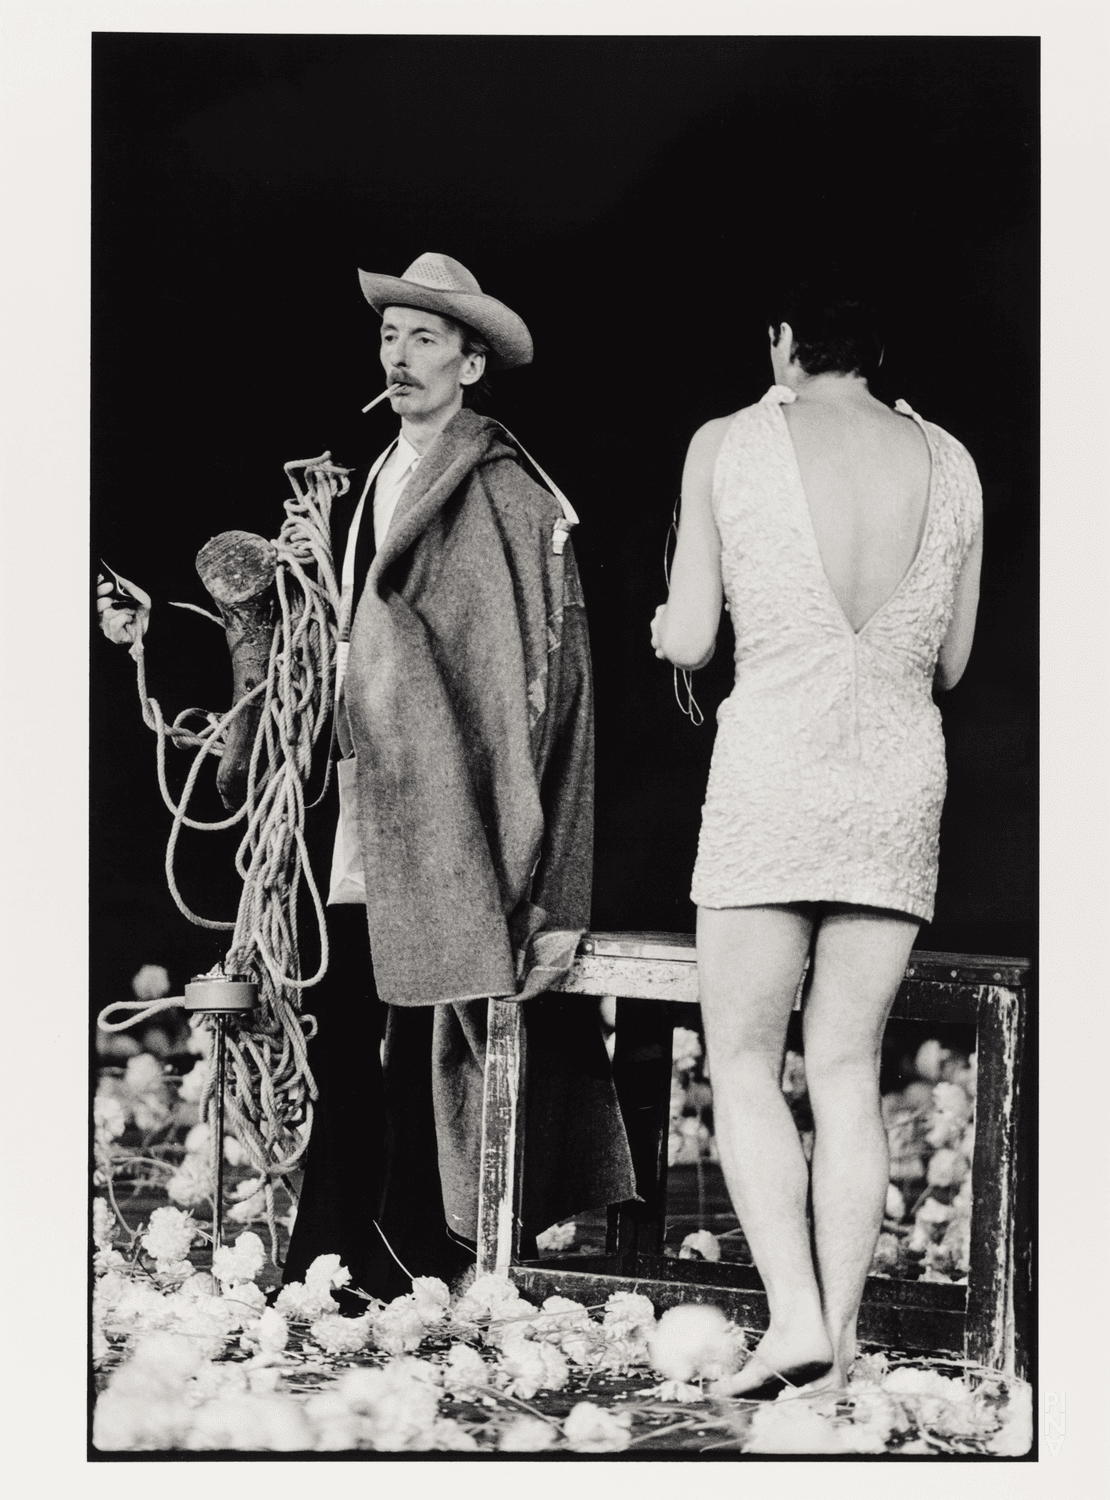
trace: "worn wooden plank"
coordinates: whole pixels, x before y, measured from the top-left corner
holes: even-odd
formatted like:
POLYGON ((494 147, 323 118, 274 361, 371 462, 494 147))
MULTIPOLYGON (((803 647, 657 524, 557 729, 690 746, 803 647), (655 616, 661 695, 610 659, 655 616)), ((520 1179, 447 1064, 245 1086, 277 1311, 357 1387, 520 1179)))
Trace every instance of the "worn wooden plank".
MULTIPOLYGON (((554 1294, 570 1297, 588 1306, 603 1304, 615 1291, 634 1291, 648 1297, 658 1313, 683 1303, 700 1303, 718 1306, 744 1329, 759 1334, 768 1324, 767 1298, 761 1289, 697 1277, 692 1272, 705 1273, 706 1265, 679 1261, 682 1271, 665 1280, 652 1275, 628 1276, 597 1270, 575 1270, 515 1265, 508 1272, 524 1296, 537 1303, 554 1294)), ((903 1300, 866 1300, 861 1308, 857 1334, 862 1341, 915 1353, 963 1358, 964 1322, 963 1309, 933 1301, 933 1305, 903 1300)), ((931 1292, 963 1293, 964 1288, 925 1284, 931 1292)))
POLYGON ((1009 1373, 1014 1371, 1014 1335, 1011 1297, 1014 1175, 1017 1135, 1017 1083, 1024 1013, 1024 991, 986 985, 981 992, 977 1045, 977 1089, 974 1157, 972 1167, 972 1227, 969 1268, 966 1349, 969 1360, 1009 1373))
POLYGON ((524 1139, 524 1086, 526 1061, 522 1006, 516 1002, 491 999, 488 1005, 487 1036, 478 1209, 477 1273, 504 1272, 519 1253, 521 1168, 524 1139))
MULTIPOLYGON (((635 1270, 635 1278, 697 1286, 712 1286, 763 1292, 763 1285, 758 1271, 753 1265, 733 1262, 707 1262, 644 1254, 639 1257, 635 1270)), ((904 1305, 922 1310, 964 1312, 968 1289, 964 1284, 903 1280, 887 1277, 869 1276, 866 1283, 865 1293, 868 1300, 878 1306, 904 1305)), ((568 1256, 527 1263, 528 1267, 558 1274, 565 1270, 614 1275, 623 1274, 619 1256, 568 1256)))
POLYGON ((1013 1217, 1010 1279, 1014 1336, 1014 1372, 1020 1378, 1030 1380, 1032 1353, 1030 1342, 1036 1323, 1036 1299, 1034 1283, 1033 1226, 1036 1189, 1037 1156, 1035 1148, 1036 1110, 1032 1108, 1028 1081, 1037 1077, 1037 1008, 1035 991, 1031 987, 1021 993, 1021 1015, 1017 1040, 1018 1062, 1014 1084, 1014 1111, 1016 1118, 1012 1175, 1013 1189, 1013 1217))
POLYGON ((979 995, 983 985, 911 978, 903 981, 898 991, 890 1013, 892 1018, 948 1024, 975 1024, 978 1017, 979 995))
MULTIPOLYGON (((618 996, 661 1003, 698 1004, 696 952, 693 935, 648 933, 590 933, 582 941, 572 969, 555 987, 566 992, 618 996)), ((985 984, 1014 986, 1022 983, 1029 969, 1028 959, 954 954, 914 950, 891 1014, 901 1018, 953 1022, 973 1022, 977 1016, 979 992, 985 984)))
POLYGON ((696 961, 692 953, 686 958, 656 956, 648 958, 620 953, 586 953, 580 948, 572 969, 553 987, 566 992, 600 996, 615 995, 623 998, 696 1005, 698 1001, 698 982, 696 961))

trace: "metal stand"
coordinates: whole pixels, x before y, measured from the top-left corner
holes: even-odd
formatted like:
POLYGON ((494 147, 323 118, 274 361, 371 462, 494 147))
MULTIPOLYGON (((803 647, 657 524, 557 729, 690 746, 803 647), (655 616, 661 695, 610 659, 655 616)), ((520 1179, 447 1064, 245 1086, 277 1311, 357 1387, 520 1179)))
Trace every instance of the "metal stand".
POLYGON ((212 1241, 213 1257, 222 1244, 223 1232, 224 1125, 225 1117, 226 1057, 227 1026, 229 1019, 251 1013, 257 1005, 257 984, 246 976, 232 975, 197 976, 185 986, 185 1010, 212 1015, 214 1020, 213 1055, 214 1077, 209 1121, 211 1136, 213 1190, 213 1228, 212 1241))

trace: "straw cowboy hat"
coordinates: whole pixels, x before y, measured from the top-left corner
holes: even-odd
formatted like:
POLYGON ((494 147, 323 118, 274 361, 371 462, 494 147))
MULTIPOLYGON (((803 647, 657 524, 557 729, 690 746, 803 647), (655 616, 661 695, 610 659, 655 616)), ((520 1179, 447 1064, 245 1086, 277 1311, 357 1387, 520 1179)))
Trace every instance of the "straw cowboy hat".
POLYGON ((502 303, 482 292, 477 280, 461 263, 443 254, 428 251, 415 260, 400 277, 359 271, 360 282, 366 299, 380 315, 387 306, 406 306, 425 310, 456 319, 472 328, 490 347, 489 365, 494 368, 506 369, 530 364, 533 354, 532 339, 523 320, 502 303))

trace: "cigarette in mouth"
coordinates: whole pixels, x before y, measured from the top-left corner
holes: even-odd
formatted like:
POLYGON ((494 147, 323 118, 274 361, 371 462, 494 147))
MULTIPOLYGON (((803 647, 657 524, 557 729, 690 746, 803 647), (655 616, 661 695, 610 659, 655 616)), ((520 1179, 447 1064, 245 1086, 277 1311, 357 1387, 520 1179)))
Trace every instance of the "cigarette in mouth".
POLYGON ((361 409, 363 413, 367 412, 391 395, 401 387, 404 383, 398 382, 389 386, 369 403, 361 409))

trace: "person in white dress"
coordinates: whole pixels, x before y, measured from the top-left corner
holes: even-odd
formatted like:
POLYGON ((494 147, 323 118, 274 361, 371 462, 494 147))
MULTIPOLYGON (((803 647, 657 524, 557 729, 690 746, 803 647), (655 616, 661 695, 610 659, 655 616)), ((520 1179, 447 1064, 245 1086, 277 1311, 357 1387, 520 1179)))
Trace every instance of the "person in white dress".
POLYGON ((768 330, 775 384, 761 402, 702 426, 690 444, 683 479, 681 520, 668 600, 655 614, 650 634, 657 656, 692 670, 710 659, 726 602, 736 634, 736 682, 721 708, 694 875, 700 995, 712 1076, 716 1130, 726 1182, 768 1295, 771 1324, 750 1361, 731 1381, 736 1395, 771 1397, 787 1385, 843 1384, 855 1355, 858 1308, 882 1220, 890 1167, 877 1087, 883 1029, 921 921, 932 917, 945 775, 943 735, 932 691, 954 687, 968 662, 977 610, 982 537, 981 494, 974 463, 958 441, 899 402, 893 410, 872 396, 868 383, 883 354, 873 314, 857 299, 812 287, 795 289, 768 330), (807 957, 812 960, 803 1009, 805 1067, 815 1129, 809 1164, 780 1087, 787 1025, 807 957))

